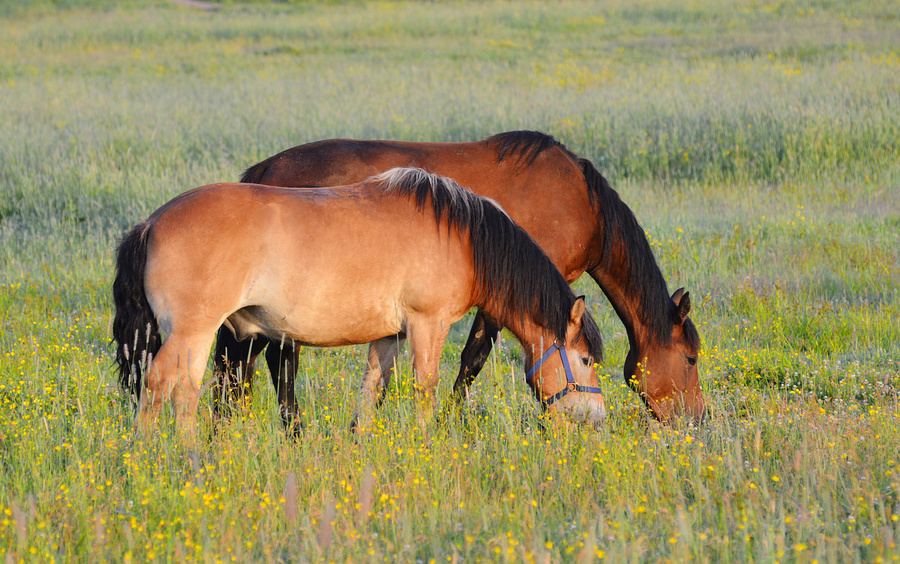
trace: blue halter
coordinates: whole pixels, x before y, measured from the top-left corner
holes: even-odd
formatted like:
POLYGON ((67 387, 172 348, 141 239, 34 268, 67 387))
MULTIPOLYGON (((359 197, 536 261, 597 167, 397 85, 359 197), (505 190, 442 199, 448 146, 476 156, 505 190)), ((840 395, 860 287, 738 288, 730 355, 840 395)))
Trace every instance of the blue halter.
POLYGON ((575 382, 568 360, 564 345, 560 345, 554 342, 543 355, 538 362, 534 364, 530 370, 526 373, 526 381, 531 387, 533 377, 543 364, 554 352, 559 351, 560 355, 567 379, 567 385, 561 391, 542 402, 547 405, 551 405, 572 391, 602 394, 602 389, 598 387, 581 385, 575 382))

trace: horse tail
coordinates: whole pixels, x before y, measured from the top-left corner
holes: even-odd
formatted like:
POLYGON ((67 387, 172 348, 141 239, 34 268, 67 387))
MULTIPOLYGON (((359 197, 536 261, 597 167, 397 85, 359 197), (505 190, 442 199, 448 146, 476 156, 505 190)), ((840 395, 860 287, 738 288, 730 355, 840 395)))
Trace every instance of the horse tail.
POLYGON ((269 166, 270 159, 266 159, 253 165, 245 170, 240 180, 241 183, 260 184, 269 166))
POLYGON ((147 257, 150 222, 143 222, 138 224, 124 236, 117 249, 116 276, 113 285, 113 298, 116 309, 112 329, 113 337, 116 342, 116 362, 118 366, 119 383, 126 394, 135 402, 140 398, 142 371, 161 347, 158 323, 147 299, 144 284, 144 276, 147 257))

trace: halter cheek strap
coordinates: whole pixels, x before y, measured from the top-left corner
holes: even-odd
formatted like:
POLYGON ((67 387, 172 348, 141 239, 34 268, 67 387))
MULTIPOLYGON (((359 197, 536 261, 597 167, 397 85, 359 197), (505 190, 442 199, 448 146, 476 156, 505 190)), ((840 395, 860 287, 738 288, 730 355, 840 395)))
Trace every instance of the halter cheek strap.
POLYGON ((553 353, 559 351, 567 380, 567 386, 543 402, 545 405, 551 405, 572 391, 591 393, 602 394, 602 389, 594 386, 585 386, 575 382, 572 371, 570 367, 565 349, 565 345, 560 345, 554 342, 543 355, 538 362, 534 364, 530 370, 526 373, 526 382, 531 386, 534 375, 553 353))

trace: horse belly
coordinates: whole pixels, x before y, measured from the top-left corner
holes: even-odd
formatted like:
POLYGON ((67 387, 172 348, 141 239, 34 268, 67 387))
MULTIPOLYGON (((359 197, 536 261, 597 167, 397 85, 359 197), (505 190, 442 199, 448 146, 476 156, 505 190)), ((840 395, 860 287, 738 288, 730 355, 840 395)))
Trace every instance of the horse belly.
POLYGON ((228 320, 239 340, 254 335, 264 335, 271 339, 289 339, 300 344, 325 347, 367 343, 403 331, 404 316, 393 301, 381 303, 368 303, 352 305, 320 295, 315 298, 287 302, 291 294, 283 294, 284 298, 265 305, 245 307, 232 314, 228 320))

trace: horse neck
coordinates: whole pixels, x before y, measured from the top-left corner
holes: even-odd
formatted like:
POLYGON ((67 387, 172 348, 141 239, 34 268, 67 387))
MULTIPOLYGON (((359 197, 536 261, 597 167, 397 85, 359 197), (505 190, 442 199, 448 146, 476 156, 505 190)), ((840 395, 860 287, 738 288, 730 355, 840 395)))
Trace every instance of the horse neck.
POLYGON ((603 261, 589 273, 602 289, 625 327, 632 348, 658 338, 665 338, 666 325, 662 322, 668 317, 671 301, 669 297, 666 282, 654 259, 646 238, 641 233, 639 245, 627 246, 622 238, 613 238, 605 248, 610 255, 619 259, 614 261, 603 261), (640 268, 631 268, 636 264, 637 260, 640 268))
POLYGON ((536 358, 540 358, 544 351, 554 343, 555 337, 552 330, 547 329, 539 325, 531 318, 526 316, 525 318, 497 320, 506 328, 515 335, 525 351, 526 357, 526 369, 531 366, 536 358))

